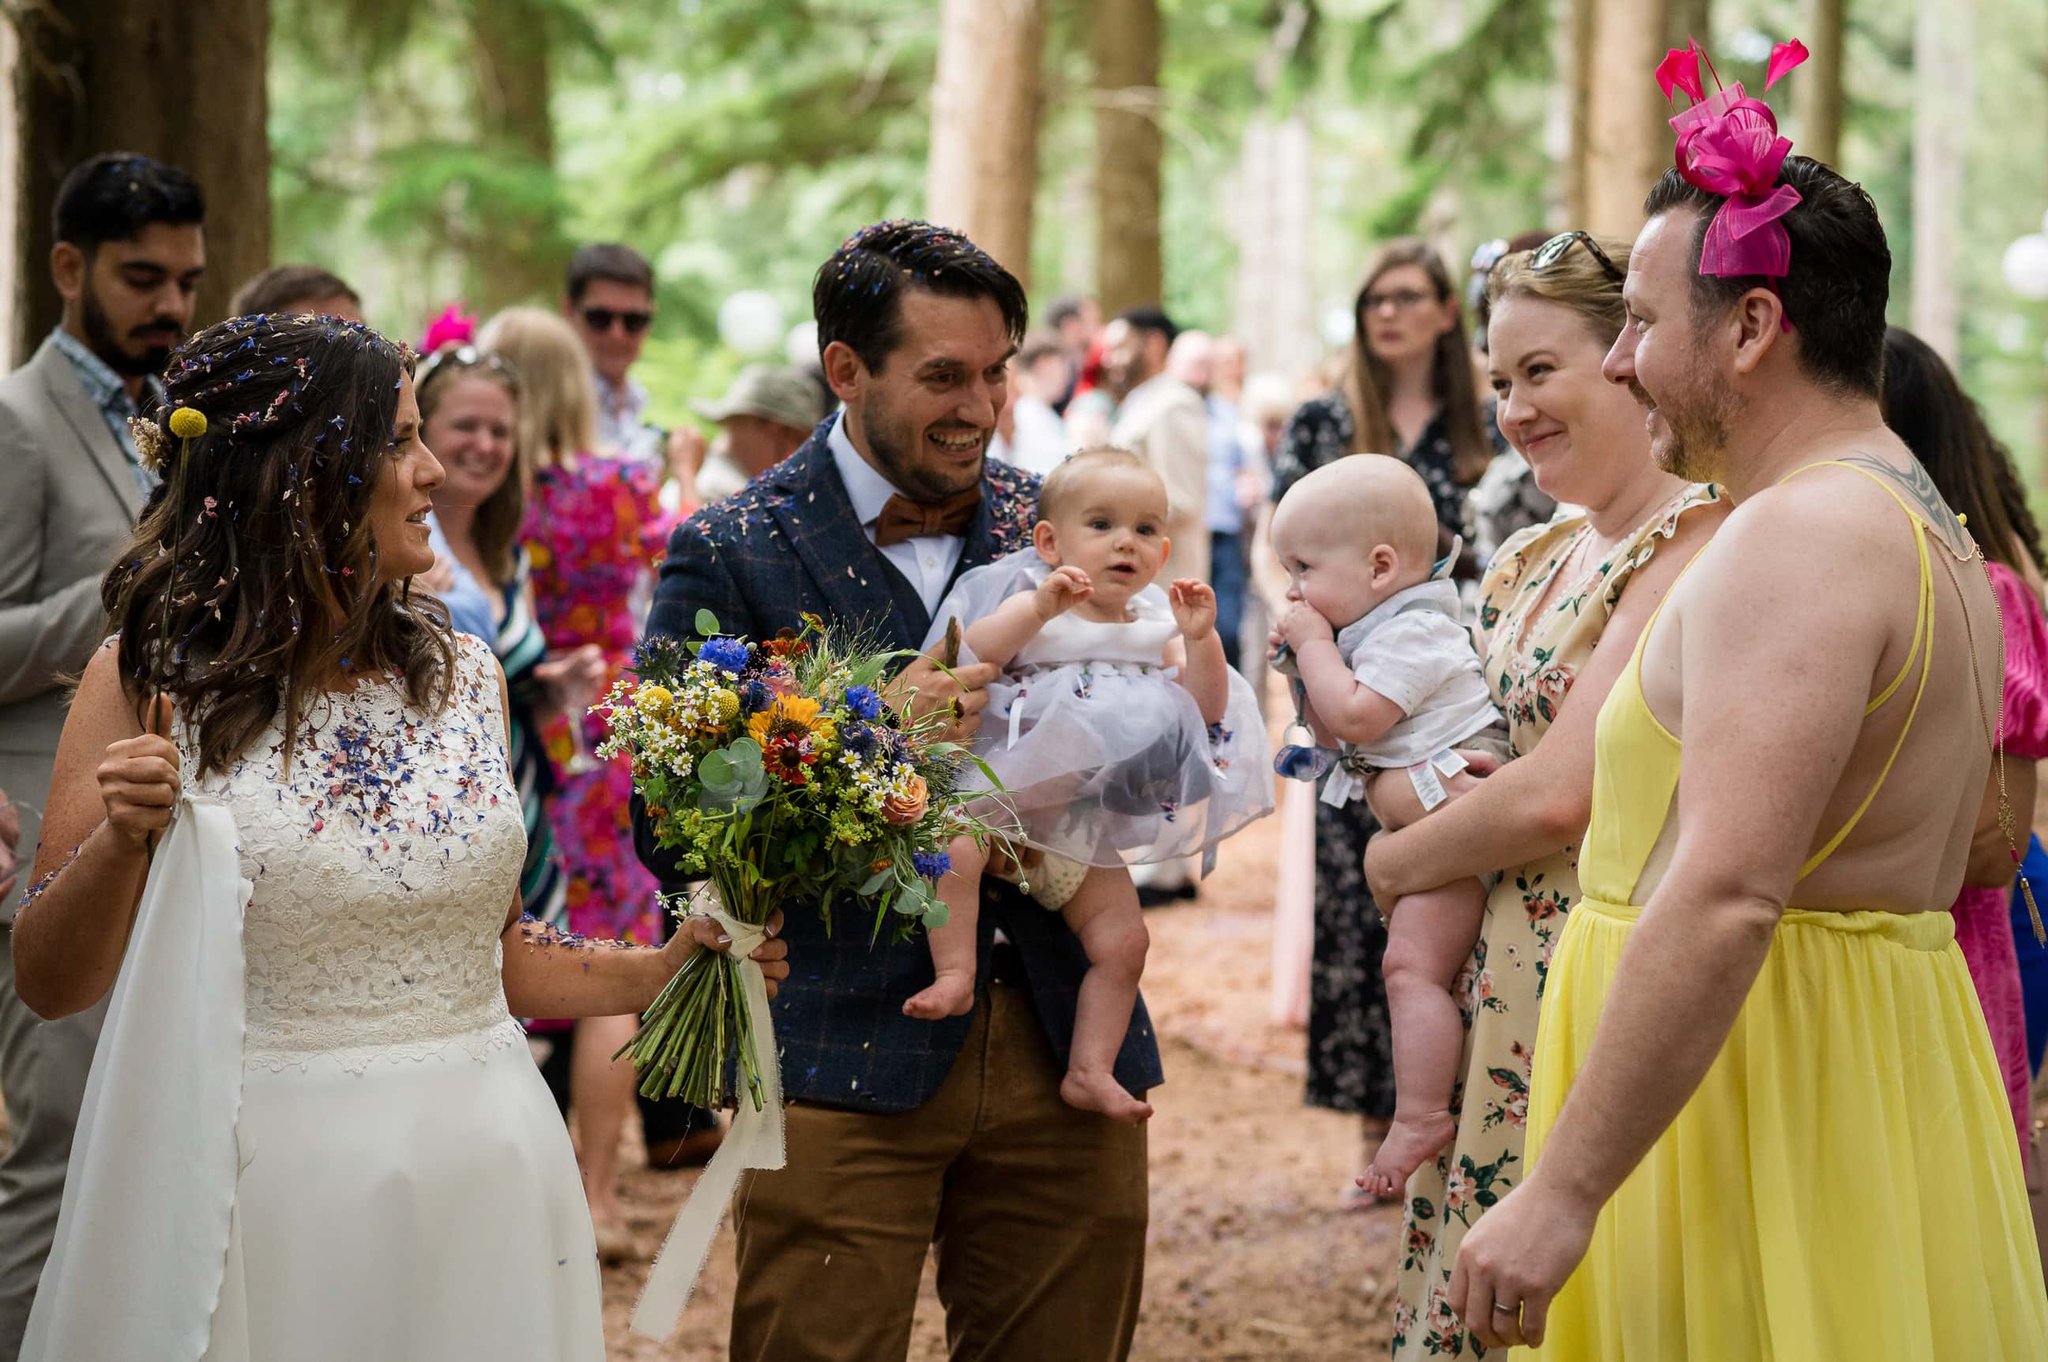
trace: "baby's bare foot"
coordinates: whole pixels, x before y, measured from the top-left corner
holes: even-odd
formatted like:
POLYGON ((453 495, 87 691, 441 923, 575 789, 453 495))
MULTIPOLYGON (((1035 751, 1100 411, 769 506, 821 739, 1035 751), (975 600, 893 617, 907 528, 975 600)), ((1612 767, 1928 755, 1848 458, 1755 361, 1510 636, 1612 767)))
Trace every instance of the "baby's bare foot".
POLYGON ((1447 1110, 1436 1110, 1413 1118, 1397 1115, 1368 1168, 1357 1180, 1359 1187, 1376 1197, 1388 1198, 1400 1196, 1409 1176, 1426 1160, 1435 1156, 1456 1134, 1456 1123, 1447 1110))
POLYGON ((903 1006, 904 1015, 923 1020, 938 1020, 971 1012, 974 1001, 974 976, 972 972, 941 972, 933 984, 908 999, 903 1006))
POLYGON ((1063 1101, 1076 1108, 1095 1112, 1126 1124, 1140 1124, 1153 1116, 1153 1107, 1148 1103, 1135 1099, 1106 1071, 1069 1070, 1062 1082, 1060 1092, 1063 1101))

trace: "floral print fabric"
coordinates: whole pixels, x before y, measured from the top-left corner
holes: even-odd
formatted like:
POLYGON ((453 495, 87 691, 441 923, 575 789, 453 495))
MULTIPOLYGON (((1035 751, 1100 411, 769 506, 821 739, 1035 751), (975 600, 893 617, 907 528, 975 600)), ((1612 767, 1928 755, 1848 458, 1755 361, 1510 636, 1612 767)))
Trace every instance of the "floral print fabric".
MULTIPOLYGON (((1459 1133, 1437 1161, 1419 1168, 1408 1184, 1391 1351, 1396 1359, 1485 1356, 1485 1348, 1467 1338, 1447 1298, 1448 1281, 1465 1231, 1521 1179, 1536 1022, 1552 948, 1579 893, 1576 844, 1528 864, 1508 869, 1491 895, 1473 954, 1453 985, 1467 1029, 1462 1079, 1451 1099, 1459 1133)), ((1483 582, 1479 629, 1487 679, 1508 722, 1514 753, 1527 754, 1551 725, 1633 573, 1673 534, 1686 512, 1717 499, 1714 489, 1694 485, 1664 505, 1580 580, 1552 582, 1592 529, 1583 515, 1566 516, 1521 532, 1502 545, 1483 582)))
MULTIPOLYGON (((602 648, 609 668, 597 692, 601 696, 626 666, 639 635, 657 561, 677 520, 659 507, 659 470, 626 458, 583 455, 572 465, 547 467, 536 472, 524 531, 536 612, 551 649, 571 649, 590 642, 602 648)), ((567 879, 566 904, 569 928, 578 934, 652 944, 662 940, 658 884, 635 855, 630 813, 631 773, 625 762, 614 762, 587 774, 560 770, 549 815, 567 879)), ((556 721, 548 735, 549 753, 561 767, 574 750, 565 722, 556 721)), ((601 717, 583 718, 587 751, 593 751, 606 734, 601 717)))

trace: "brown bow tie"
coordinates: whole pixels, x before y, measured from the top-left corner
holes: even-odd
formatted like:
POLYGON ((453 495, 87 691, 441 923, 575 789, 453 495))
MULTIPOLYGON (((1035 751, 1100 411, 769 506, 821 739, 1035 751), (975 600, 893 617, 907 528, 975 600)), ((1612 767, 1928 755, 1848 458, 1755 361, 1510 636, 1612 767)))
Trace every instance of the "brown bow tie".
POLYGON ((965 536, 983 497, 978 484, 935 503, 913 502, 899 494, 891 494, 880 511, 875 526, 875 545, 885 548, 920 536, 965 536))

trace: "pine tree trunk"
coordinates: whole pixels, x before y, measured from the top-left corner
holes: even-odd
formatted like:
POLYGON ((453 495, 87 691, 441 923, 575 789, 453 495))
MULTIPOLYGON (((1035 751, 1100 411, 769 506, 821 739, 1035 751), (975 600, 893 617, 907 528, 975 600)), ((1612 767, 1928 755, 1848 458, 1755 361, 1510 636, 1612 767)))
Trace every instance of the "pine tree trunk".
POLYGON ((1029 287, 1034 203, 1038 180, 1038 142, 1042 102, 1041 81, 1046 28, 1045 0, 942 0, 927 176, 926 213, 931 220, 963 231, 1029 287))
POLYGON ((486 314, 513 303, 551 303, 560 296, 569 247, 562 230, 564 210, 555 178, 555 151, 550 108, 551 85, 545 5, 533 0, 471 0, 469 13, 475 76, 475 113, 480 144, 501 170, 514 169, 530 177, 515 191, 473 202, 475 231, 470 268, 475 297, 486 314))
POLYGON ((1912 168, 1912 323, 1915 333, 1952 364, 1956 361, 1959 335, 1959 298, 1955 265, 1961 254, 1964 162, 1973 96, 1974 77, 1972 55, 1975 0, 1920 0, 1915 30, 1912 168))
POLYGON ((1094 68, 1098 245, 1097 296, 1104 316, 1112 316, 1129 307, 1160 302, 1163 290, 1161 247, 1161 143, 1159 87, 1161 28, 1157 0, 1095 0, 1090 14, 1089 45, 1094 68))
POLYGON ((1590 153, 1594 44, 1600 0, 1567 0, 1561 67, 1567 83, 1566 110, 1568 149, 1563 170, 1563 195, 1567 225, 1590 224, 1591 167, 1590 153))
POLYGON ((1810 59, 1798 73, 1794 105, 1797 121, 1795 143, 1798 153, 1838 168, 1844 104, 1842 68, 1845 0, 1810 0, 1803 38, 1808 44, 1810 59))
POLYGON ((1574 150, 1566 178, 1568 203, 1579 195, 1574 224, 1599 232, 1631 237, 1642 222, 1641 205, 1654 180, 1671 164, 1672 134, 1667 121, 1672 112, 1651 76, 1666 49, 1697 38, 1703 46, 1709 44, 1710 0, 1572 0, 1572 49, 1581 59, 1574 61, 1571 128, 1574 150))
POLYGON ((70 166, 95 153, 123 150, 150 155, 192 173, 205 191, 207 268, 195 311, 194 328, 219 320, 235 287, 271 262, 266 70, 269 29, 269 0, 45 0, 33 6, 8 7, 19 37, 13 84, 18 140, 13 184, 13 356, 19 362, 57 322, 62 307, 49 274, 52 208, 57 187, 70 166))

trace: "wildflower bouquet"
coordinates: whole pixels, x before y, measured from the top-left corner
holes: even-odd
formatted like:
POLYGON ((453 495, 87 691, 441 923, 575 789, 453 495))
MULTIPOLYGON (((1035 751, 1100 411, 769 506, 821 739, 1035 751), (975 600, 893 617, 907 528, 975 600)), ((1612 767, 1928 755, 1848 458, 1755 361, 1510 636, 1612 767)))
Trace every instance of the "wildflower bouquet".
MULTIPOLYGON (((879 689, 887 667, 902 654, 832 631, 808 614, 802 628, 759 643, 721 633, 715 616, 700 610, 695 622, 699 640, 649 639, 639 647, 632 680, 621 680, 597 707, 611 728, 597 755, 628 758, 658 846, 675 854, 684 873, 707 875, 735 942, 733 955, 699 951, 664 988, 624 1051, 642 1071, 642 1092, 713 1108, 726 1105, 729 1061, 758 1111, 767 1090, 739 972, 745 935, 798 896, 817 905, 830 931, 833 908, 846 899, 872 911, 871 937, 944 923, 935 883, 950 867, 946 844, 963 832, 984 841, 997 831, 965 807, 988 792, 962 790, 962 775, 978 762, 963 746, 939 738, 950 725, 944 713, 910 721, 884 705, 879 689)), ((702 901, 677 897, 667 905, 679 917, 711 911, 702 901)))

